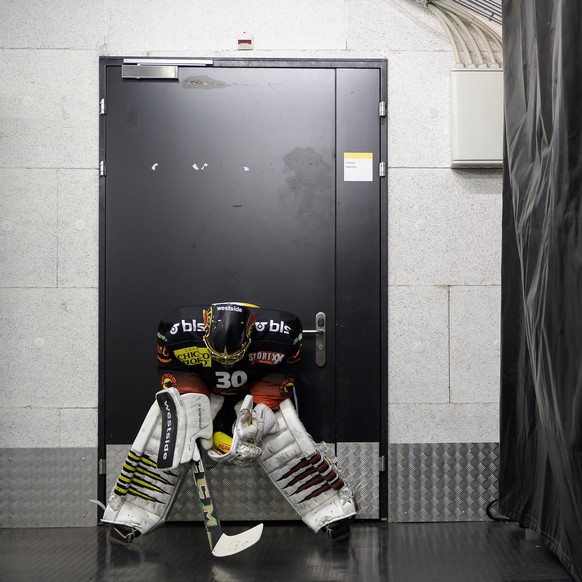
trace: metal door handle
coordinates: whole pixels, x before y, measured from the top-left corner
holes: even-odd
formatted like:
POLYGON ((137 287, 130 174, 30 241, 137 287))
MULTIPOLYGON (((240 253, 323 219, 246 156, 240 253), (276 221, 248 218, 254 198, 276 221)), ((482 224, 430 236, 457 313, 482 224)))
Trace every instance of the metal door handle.
POLYGON ((326 315, 322 312, 318 312, 315 317, 315 329, 309 330, 303 330, 303 334, 315 334, 315 362, 318 367, 324 367, 326 364, 326 315))

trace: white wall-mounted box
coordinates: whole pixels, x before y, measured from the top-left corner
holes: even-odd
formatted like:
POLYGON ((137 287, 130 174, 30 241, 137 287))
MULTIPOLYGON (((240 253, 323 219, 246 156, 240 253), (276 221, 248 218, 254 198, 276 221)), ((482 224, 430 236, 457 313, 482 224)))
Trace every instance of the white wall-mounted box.
POLYGON ((451 168, 484 168, 501 167, 503 162, 503 69, 454 69, 451 73, 451 168))

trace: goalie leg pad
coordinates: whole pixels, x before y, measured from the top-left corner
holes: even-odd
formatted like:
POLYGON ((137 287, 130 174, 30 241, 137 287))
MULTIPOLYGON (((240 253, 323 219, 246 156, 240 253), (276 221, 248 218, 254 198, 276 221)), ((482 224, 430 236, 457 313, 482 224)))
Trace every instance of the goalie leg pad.
POLYGON ((199 460, 200 453, 196 444, 196 438, 210 438, 212 434, 213 409, 207 396, 200 394, 186 394, 181 396, 176 389, 171 388, 158 392, 154 403, 150 409, 129 452, 116 484, 110 496, 102 521, 106 523, 128 526, 143 535, 164 523, 178 493, 185 474, 186 464, 193 459, 199 460))
POLYGON ((354 517, 357 511, 355 497, 336 465, 317 449, 313 441, 298 417, 294 407, 290 400, 283 400, 276 415, 278 431, 263 437, 263 452, 258 462, 274 484, 310 528, 316 532, 332 523, 354 517))
POLYGON ((111 494, 102 519, 104 523, 126 526, 135 531, 134 537, 138 534, 145 534, 163 524, 166 520, 186 474, 186 466, 181 466, 171 471, 162 471, 157 468, 153 459, 145 453, 141 455, 130 449, 117 482, 111 494))

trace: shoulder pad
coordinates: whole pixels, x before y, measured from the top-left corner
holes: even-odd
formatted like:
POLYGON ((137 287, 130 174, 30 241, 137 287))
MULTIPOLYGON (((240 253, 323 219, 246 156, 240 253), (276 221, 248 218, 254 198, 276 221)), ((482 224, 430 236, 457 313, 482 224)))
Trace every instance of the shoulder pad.
POLYGON ((262 309, 256 311, 255 329, 258 336, 270 334, 277 334, 297 337, 302 331, 301 322, 297 316, 291 313, 282 311, 274 310, 262 309))
POLYGON ((251 363, 258 364, 277 365, 283 363, 292 363, 298 360, 301 349, 302 331, 301 324, 298 318, 292 313, 275 310, 262 309, 256 313, 257 317, 252 338, 252 342, 248 357, 251 363))
POLYGON ((204 333, 204 320, 203 311, 207 306, 196 305, 194 306, 180 307, 169 313, 161 320, 158 333, 163 335, 168 342, 185 334, 197 336, 204 333))

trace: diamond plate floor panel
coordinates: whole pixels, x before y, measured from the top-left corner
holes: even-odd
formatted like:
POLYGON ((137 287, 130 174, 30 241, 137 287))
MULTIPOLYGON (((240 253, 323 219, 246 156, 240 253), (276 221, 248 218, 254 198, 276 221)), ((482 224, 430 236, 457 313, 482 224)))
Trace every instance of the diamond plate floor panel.
MULTIPOLYGON (((0 529, 0 580, 8 582, 81 582, 85 581, 114 582, 266 582, 440 582, 565 582, 573 580, 549 551, 514 524, 490 523, 391 524, 379 522, 355 522, 350 541, 331 543, 324 534, 313 534, 304 524, 266 523, 262 539, 254 546, 239 554, 225 558, 214 558, 210 555, 203 524, 172 523, 138 539, 129 547, 108 543, 106 528, 0 529)), ((224 532, 231 535, 250 527, 246 524, 226 524, 224 532)))

